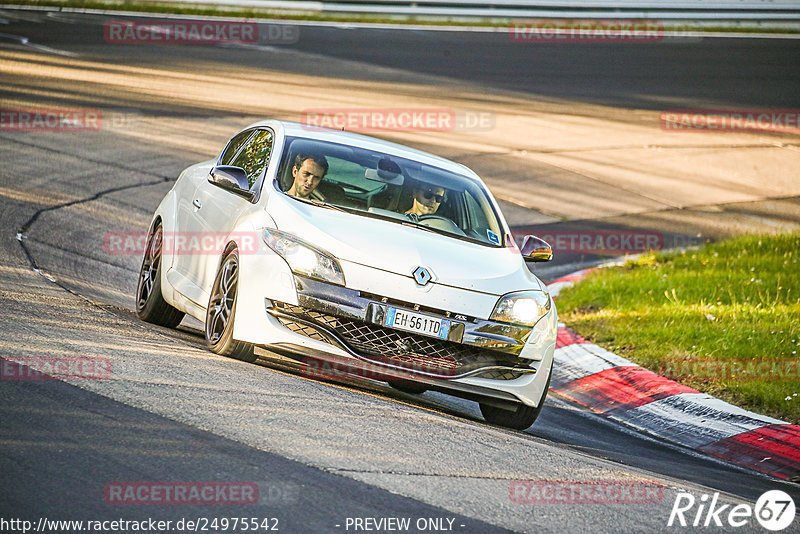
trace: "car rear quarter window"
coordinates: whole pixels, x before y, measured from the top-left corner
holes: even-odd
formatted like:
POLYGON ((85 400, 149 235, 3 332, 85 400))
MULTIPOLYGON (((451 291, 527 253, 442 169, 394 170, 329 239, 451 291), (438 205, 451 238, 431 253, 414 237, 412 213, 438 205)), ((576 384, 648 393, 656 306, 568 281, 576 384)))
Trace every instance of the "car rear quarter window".
POLYGON ((240 149, 250 137, 253 133, 253 130, 247 130, 234 136, 229 142, 220 159, 220 165, 229 165, 240 149))
POLYGON ((267 130, 258 130, 249 140, 243 149, 230 165, 243 168, 247 175, 250 188, 263 172, 269 162, 273 146, 273 136, 271 131, 267 130))

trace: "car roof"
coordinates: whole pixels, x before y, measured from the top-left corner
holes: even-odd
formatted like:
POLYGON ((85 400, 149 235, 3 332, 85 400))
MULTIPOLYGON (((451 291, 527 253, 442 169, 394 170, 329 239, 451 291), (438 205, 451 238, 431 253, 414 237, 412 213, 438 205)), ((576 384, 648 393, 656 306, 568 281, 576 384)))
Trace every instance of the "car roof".
POLYGON ((265 120, 250 125, 246 128, 263 127, 270 127, 277 130, 282 130, 284 135, 356 146, 362 148, 377 151, 404 158, 418 161, 477 179, 482 183, 481 179, 474 171, 463 165, 439 156, 396 143, 365 135, 289 121, 275 120, 265 120))

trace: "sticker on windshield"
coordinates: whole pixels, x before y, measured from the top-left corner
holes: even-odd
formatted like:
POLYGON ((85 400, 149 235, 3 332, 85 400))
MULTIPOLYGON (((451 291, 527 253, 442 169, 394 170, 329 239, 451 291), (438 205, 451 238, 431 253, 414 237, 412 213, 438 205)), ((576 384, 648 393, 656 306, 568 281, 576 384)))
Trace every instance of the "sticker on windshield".
POLYGON ((487 229, 487 236, 489 241, 493 243, 498 245, 500 244, 500 240, 498 234, 497 234, 492 231, 487 229))

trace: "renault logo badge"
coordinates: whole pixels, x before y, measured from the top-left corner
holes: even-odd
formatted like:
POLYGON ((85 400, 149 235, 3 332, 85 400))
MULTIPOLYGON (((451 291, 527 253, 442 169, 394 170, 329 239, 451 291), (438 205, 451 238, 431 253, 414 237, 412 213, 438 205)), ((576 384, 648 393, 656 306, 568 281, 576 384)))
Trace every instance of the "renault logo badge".
POLYGON ((415 280, 419 285, 424 286, 428 284, 432 280, 432 276, 430 272, 426 268, 421 266, 417 266, 412 272, 412 274, 415 280))

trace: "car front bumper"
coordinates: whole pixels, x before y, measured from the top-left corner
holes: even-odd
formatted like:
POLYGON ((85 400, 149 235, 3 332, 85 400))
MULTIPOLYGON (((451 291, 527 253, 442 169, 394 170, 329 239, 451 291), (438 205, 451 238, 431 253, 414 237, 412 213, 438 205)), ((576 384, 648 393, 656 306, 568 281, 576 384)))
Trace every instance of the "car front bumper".
MULTIPOLYGON (((386 381, 399 380, 424 384, 429 389, 434 389, 483 402, 489 401, 499 405, 518 402, 534 406, 542 399, 551 368, 555 344, 557 319, 554 307, 531 328, 513 326, 395 300, 384 296, 369 294, 294 275, 297 304, 266 298, 264 302, 265 312, 275 321, 300 339, 279 341, 269 345, 297 354, 318 357, 320 344, 327 345, 329 353, 358 361, 345 367, 353 374, 386 381), (452 321, 446 339, 439 339, 383 326, 389 307, 409 310, 452 321)), ((342 358, 335 369, 342 369, 342 358)))

